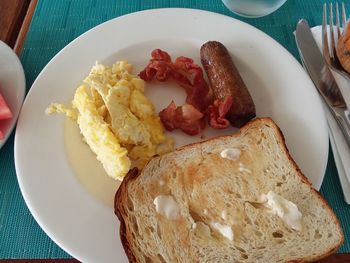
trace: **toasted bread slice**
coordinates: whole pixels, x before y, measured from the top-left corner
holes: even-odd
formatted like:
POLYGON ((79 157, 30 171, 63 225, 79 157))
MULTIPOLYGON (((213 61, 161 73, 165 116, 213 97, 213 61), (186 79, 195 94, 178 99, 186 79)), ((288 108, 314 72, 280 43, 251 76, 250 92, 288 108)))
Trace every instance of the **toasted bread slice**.
POLYGON ((115 211, 120 221, 120 234, 123 245, 130 262, 301 262, 318 260, 336 251, 343 241, 343 233, 336 217, 326 202, 311 185, 288 153, 282 133, 273 121, 267 117, 251 121, 235 135, 219 137, 203 142, 189 145, 161 157, 154 157, 142 171, 131 170, 116 193, 115 204, 115 211), (293 229, 261 201, 261 197, 269 191, 273 192, 294 203, 302 215, 300 231, 293 229), (241 150, 239 155, 234 156, 233 160, 221 157, 221 152, 229 148, 241 150))

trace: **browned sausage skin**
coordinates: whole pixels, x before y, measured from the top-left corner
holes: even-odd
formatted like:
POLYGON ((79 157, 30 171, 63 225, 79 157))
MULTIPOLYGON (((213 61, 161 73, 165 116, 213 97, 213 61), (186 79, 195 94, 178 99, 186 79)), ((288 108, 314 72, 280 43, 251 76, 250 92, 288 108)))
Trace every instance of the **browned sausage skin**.
POLYGON ((210 85, 214 95, 215 99, 224 99, 227 95, 231 95, 233 100, 232 106, 226 116, 226 117, 234 127, 240 127, 256 116, 255 106, 251 96, 236 67, 235 66, 225 46, 219 42, 215 41, 210 41, 203 44, 200 50, 201 61, 209 80, 210 85))

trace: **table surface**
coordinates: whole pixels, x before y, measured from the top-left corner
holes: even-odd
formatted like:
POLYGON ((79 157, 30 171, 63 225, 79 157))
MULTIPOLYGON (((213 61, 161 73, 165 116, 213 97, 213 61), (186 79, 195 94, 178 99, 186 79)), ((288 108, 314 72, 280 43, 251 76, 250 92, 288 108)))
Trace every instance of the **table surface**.
MULTIPOLYGON (((226 9, 220 0, 176 0, 172 1, 158 0, 139 1, 135 0, 126 1, 106 0, 62 0, 58 1, 46 0, 40 0, 37 5, 20 58, 24 68, 26 76, 27 91, 29 90, 36 77, 53 56, 74 39, 86 31, 99 24, 110 19, 129 13, 147 9, 170 7, 180 7, 201 9, 223 14, 239 19, 252 25, 265 32, 280 43, 300 61, 294 39, 293 32, 299 19, 306 18, 311 26, 321 24, 323 0, 289 0, 277 11, 271 15, 262 18, 252 19, 238 17, 226 9)), ((71 258, 68 254, 58 247, 40 228, 32 216, 23 199, 17 182, 14 161, 14 131, 9 139, 0 151, 0 259, 21 258, 71 258)), ((350 207, 344 201, 331 150, 330 150, 325 178, 320 192, 329 203, 340 220, 345 234, 345 242, 338 252, 350 252, 350 230, 349 217, 350 207)), ((348 10, 350 10, 350 3, 346 3, 348 10)))

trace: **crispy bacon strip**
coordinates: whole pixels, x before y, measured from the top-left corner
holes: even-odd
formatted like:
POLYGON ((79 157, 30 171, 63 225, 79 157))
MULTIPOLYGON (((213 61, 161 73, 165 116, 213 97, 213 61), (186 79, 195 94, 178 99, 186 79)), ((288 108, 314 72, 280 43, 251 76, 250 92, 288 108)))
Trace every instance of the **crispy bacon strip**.
POLYGON ((191 58, 184 57, 182 56, 177 58, 173 64, 168 53, 159 49, 152 50, 152 57, 149 63, 144 70, 139 73, 140 78, 146 81, 150 81, 154 78, 160 81, 174 80, 182 87, 185 89, 187 95, 186 102, 192 105, 200 111, 205 112, 211 101, 211 93, 205 80, 204 80, 202 68, 195 64, 191 58))
POLYGON ((214 128, 222 129, 227 127, 229 123, 224 117, 232 104, 232 98, 226 98, 223 102, 217 101, 210 105, 212 101, 212 94, 204 78, 202 68, 196 64, 191 58, 180 56, 172 63, 170 55, 166 52, 159 49, 152 50, 150 62, 144 70, 139 73, 140 78, 146 81, 150 81, 154 79, 161 81, 173 80, 183 87, 187 95, 186 104, 177 107, 173 101, 164 109, 159 113, 160 119, 167 130, 180 129, 190 135, 195 135, 201 132, 205 127, 205 116, 208 115, 209 119, 209 124, 214 128))
POLYGON ((168 106, 159 113, 160 118, 166 129, 171 131, 175 129, 180 129, 184 132, 190 135, 195 135, 201 132, 205 127, 204 115, 194 107, 189 104, 185 104, 181 106, 176 106, 173 100, 168 106))
POLYGON ((225 116, 231 107, 232 105, 233 99, 232 101, 232 96, 226 96, 224 100, 223 101, 215 100, 213 104, 209 106, 208 110, 209 120, 209 125, 214 128, 217 129, 222 129, 227 128, 230 124, 230 123, 225 117, 225 116))

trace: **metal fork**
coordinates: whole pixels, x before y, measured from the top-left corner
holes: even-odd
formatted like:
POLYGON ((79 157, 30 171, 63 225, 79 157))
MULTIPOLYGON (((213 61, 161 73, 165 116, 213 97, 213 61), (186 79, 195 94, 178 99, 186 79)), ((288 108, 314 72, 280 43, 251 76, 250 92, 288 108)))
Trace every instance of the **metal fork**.
POLYGON ((342 33, 345 33, 346 27, 346 15, 344 3, 342 1, 342 28, 345 30, 342 30, 340 26, 339 11, 338 2, 336 2, 336 22, 337 30, 335 35, 334 28, 333 3, 330 3, 329 10, 329 21, 330 29, 329 27, 330 35, 330 41, 328 41, 327 24, 327 5, 328 4, 324 3, 323 10, 323 22, 322 26, 323 34, 323 51, 325 58, 329 64, 339 70, 339 66, 338 61, 336 55, 336 48, 339 39, 342 33), (324 43, 330 43, 330 50, 329 46, 324 43))
POLYGON ((347 29, 346 22, 346 15, 345 6, 343 2, 341 6, 342 20, 342 29, 340 26, 340 20, 338 3, 336 2, 335 6, 336 12, 336 34, 334 28, 333 5, 334 4, 330 3, 329 10, 329 27, 330 39, 328 39, 327 20, 327 4, 325 3, 323 7, 322 40, 323 50, 323 54, 324 58, 336 81, 338 85, 343 98, 345 102, 347 108, 346 115, 350 123, 350 115, 349 111, 350 107, 350 75, 344 70, 340 64, 336 54, 336 47, 341 34, 345 34, 347 29))

